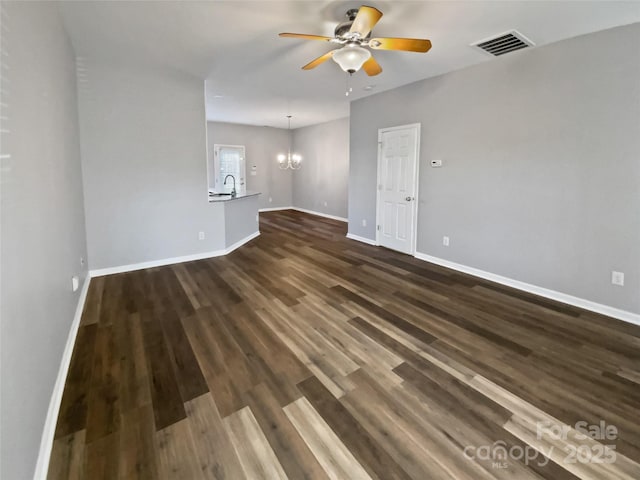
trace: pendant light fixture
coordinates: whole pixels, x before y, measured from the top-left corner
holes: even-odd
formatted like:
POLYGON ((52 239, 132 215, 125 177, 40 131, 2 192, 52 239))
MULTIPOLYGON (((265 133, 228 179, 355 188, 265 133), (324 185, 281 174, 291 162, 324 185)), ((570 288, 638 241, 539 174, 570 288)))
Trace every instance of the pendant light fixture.
MULTIPOLYGON (((287 155, 280 153, 277 157, 279 168, 284 170, 289 169, 296 170, 300 168, 302 159, 301 155, 294 153, 292 154, 290 147, 289 147, 287 155)), ((288 131, 290 132, 291 119, 292 117, 291 115, 287 115, 288 123, 288 131)))

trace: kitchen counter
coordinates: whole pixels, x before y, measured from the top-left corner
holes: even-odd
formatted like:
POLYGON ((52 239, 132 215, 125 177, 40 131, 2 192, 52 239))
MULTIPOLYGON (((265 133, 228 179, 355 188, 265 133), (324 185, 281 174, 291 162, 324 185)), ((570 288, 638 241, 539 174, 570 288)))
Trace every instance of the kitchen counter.
POLYGON ((224 252, 229 252, 251 239, 259 235, 259 214, 258 201, 260 192, 249 191, 235 196, 226 195, 217 197, 209 198, 209 208, 217 219, 216 224, 211 226, 220 234, 222 233, 224 240, 224 252))
POLYGON ((226 202, 240 199, 245 198, 256 196, 261 194, 261 192, 253 192, 249 191, 235 196, 227 195, 218 196, 212 197, 211 195, 208 199, 210 203, 221 202, 226 202))

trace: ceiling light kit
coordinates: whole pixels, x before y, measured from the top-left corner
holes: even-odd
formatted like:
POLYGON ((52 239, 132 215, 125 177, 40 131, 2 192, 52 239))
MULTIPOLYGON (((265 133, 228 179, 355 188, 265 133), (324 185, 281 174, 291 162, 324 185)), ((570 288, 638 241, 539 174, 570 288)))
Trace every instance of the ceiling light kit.
MULTIPOLYGON (((313 69, 331 57, 341 68, 345 72, 352 75, 362 68, 370 77, 381 73, 382 69, 366 47, 378 50, 394 50, 426 53, 431 47, 431 42, 426 39, 396 38, 371 38, 371 31, 383 15, 379 10, 373 7, 363 5, 358 9, 351 9, 346 13, 348 20, 339 24, 335 29, 334 37, 292 33, 280 33, 279 36, 286 37, 325 41, 341 45, 343 47, 327 52, 301 68, 305 70, 313 69)), ((348 87, 345 95, 349 95, 350 90, 348 87)))
POLYGON ((359 70, 365 62, 371 57, 371 53, 367 50, 359 46, 355 43, 348 43, 342 48, 336 51, 333 55, 333 60, 346 72, 352 74, 359 70))
MULTIPOLYGON (((277 159, 278 163, 280 169, 284 170, 288 169, 295 170, 301 168, 302 156, 293 152, 293 155, 289 146, 288 152, 286 155, 281 153, 277 155, 277 159)), ((288 130, 290 133, 291 125, 291 115, 287 115, 288 123, 288 130)))

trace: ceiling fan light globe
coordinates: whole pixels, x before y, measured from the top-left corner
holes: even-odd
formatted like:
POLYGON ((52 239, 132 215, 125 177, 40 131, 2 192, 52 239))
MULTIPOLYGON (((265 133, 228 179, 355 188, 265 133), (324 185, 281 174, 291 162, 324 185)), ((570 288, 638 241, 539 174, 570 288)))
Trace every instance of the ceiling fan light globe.
POLYGON ((367 50, 357 45, 347 45, 333 53, 332 59, 341 67, 343 71, 350 73, 354 73, 358 71, 367 60, 371 57, 371 53, 367 50))

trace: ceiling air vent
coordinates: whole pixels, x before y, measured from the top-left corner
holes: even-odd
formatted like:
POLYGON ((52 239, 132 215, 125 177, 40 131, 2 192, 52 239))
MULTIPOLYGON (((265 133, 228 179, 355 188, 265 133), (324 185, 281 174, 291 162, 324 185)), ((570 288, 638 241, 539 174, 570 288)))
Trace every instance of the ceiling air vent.
POLYGON ((520 33, 514 30, 486 39, 471 44, 471 46, 478 48, 487 53, 493 56, 500 56, 510 52, 534 46, 535 44, 520 33))

